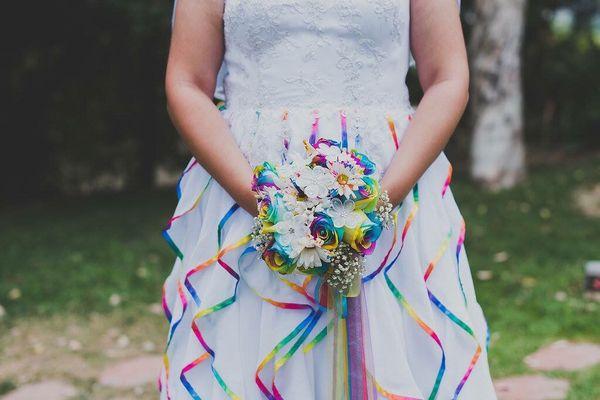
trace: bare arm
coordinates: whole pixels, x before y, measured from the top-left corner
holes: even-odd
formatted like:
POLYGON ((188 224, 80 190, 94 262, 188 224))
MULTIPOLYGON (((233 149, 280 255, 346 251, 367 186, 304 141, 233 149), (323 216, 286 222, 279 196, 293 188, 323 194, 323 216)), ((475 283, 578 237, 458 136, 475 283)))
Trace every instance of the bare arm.
POLYGON ((469 75, 467 57, 457 5, 454 0, 411 0, 411 44, 417 67, 420 83, 424 91, 424 96, 417 109, 416 113, 403 138, 381 182, 382 187, 389 192, 392 203, 397 204, 403 200, 417 181, 443 150, 462 116, 468 100, 469 75))
POLYGON ((257 212, 255 198, 251 189, 252 169, 238 147, 226 123, 212 101, 218 71, 222 61, 224 49, 223 28, 222 24, 223 0, 179 0, 176 13, 166 75, 166 88, 168 107, 171 119, 189 148, 197 160, 207 171, 233 198, 241 206, 254 216, 257 212))

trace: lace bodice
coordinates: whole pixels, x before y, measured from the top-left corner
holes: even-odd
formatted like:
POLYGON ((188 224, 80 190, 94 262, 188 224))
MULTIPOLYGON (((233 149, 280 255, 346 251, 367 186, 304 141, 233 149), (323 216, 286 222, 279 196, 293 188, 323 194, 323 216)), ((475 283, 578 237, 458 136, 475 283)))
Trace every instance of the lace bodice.
POLYGON ((287 151, 303 151, 303 142, 316 129, 318 137, 326 137, 338 140, 343 131, 350 145, 365 152, 384 169, 391 158, 410 118, 411 111, 405 80, 409 64, 409 0, 225 0, 223 16, 225 47, 224 64, 227 69, 223 85, 227 108, 223 113, 241 149, 252 165, 267 161, 278 162, 287 151))
POLYGON ((226 0, 224 12, 224 24, 226 51, 225 60, 229 73, 225 79, 225 93, 229 107, 248 107, 252 108, 302 106, 318 108, 324 105, 347 106, 382 104, 395 105, 408 103, 405 78, 409 63, 409 0, 226 0))

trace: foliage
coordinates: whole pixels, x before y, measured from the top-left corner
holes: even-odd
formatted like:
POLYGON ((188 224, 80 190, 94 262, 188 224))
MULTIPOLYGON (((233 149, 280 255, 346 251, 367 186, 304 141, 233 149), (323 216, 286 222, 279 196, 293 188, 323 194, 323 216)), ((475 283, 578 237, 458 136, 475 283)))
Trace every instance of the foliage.
POLYGON ((598 2, 593 0, 577 0, 573 1, 555 0, 530 0, 524 52, 524 82, 526 113, 526 138, 530 144, 553 148, 564 146, 573 149, 598 148, 600 139, 597 133, 600 129, 600 97, 598 89, 600 82, 600 42, 596 39, 600 33, 592 24, 593 18, 600 18, 598 2), (558 25, 557 16, 561 11, 573 19, 572 23, 558 25))
POLYGON ((7 79, 1 83, 10 100, 6 113, 9 118, 3 130, 10 141, 2 158, 1 193, 5 196, 24 196, 57 190, 78 191, 82 182, 104 175, 120 176, 130 186, 150 186, 156 163, 174 155, 176 139, 167 117, 162 86, 169 32, 169 3, 162 1, 115 1, 85 0, 78 2, 58 0, 51 2, 35 3, 35 10, 26 2, 9 2, 6 15, 12 15, 3 26, 7 49, 1 71, 7 79))
MULTIPOLYGON (((600 129, 600 92, 596 89, 600 84, 600 76, 597 72, 600 68, 600 29, 595 22, 600 18, 600 10, 595 0, 527 0, 525 35, 522 54, 525 125, 525 137, 531 153, 540 150, 559 150, 571 153, 599 149, 600 141, 597 133, 600 129), (557 15, 562 12, 572 17, 572 26, 556 28, 557 15)), ((464 0, 462 4, 463 26, 467 42, 473 26, 478 23, 473 12, 473 5, 476 0, 464 0)), ((459 154, 467 152, 469 134, 454 136, 449 149, 450 153, 459 154)), ((470 117, 468 109, 460 130, 468 133, 470 117)))

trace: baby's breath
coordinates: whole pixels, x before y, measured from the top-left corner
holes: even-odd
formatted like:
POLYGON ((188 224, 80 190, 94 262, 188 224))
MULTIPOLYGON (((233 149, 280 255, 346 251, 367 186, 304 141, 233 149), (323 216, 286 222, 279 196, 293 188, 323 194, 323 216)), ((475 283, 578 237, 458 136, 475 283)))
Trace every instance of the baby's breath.
POLYGON ((268 234, 262 233, 262 227, 263 227, 262 223, 258 217, 254 217, 254 224, 251 236, 254 246, 259 254, 264 253, 273 239, 272 234, 268 234))
POLYGON ((392 213, 393 209, 393 206, 390 200, 389 195, 387 191, 383 191, 380 195, 377 205, 375 210, 378 217, 381 221, 382 226, 386 229, 392 229, 394 222, 394 218, 392 213))
POLYGON ((330 267, 325 277, 327 285, 342 294, 347 294, 355 280, 361 278, 364 271, 364 260, 362 256, 351 248, 348 244, 342 242, 332 254, 330 261, 330 267))

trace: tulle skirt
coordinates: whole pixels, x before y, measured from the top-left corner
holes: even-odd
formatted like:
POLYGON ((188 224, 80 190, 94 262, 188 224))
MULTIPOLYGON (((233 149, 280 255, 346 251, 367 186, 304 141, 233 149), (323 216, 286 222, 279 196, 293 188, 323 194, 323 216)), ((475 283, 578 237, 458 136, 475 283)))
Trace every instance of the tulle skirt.
MULTIPOLYGON (((450 189, 452 168, 443 153, 429 168, 397 210, 395 229, 384 231, 373 254, 367 257, 361 296, 333 306, 319 298, 322 281, 297 274, 281 276, 271 271, 252 250, 249 235, 254 221, 195 160, 190 161, 178 185, 179 204, 163 235, 178 257, 164 285, 163 306, 170 326, 159 384, 161 399, 284 399, 288 400, 389 399, 448 399, 495 400, 487 359, 487 326, 475 294, 464 245, 465 225, 450 189)), ((412 116, 408 106, 387 111, 378 109, 342 110, 333 108, 318 111, 298 109, 274 110, 225 110, 223 114, 245 155, 252 164, 268 161, 278 162, 286 151, 301 151, 303 141, 313 135, 347 141, 376 161, 383 172, 389 163, 412 116)))

